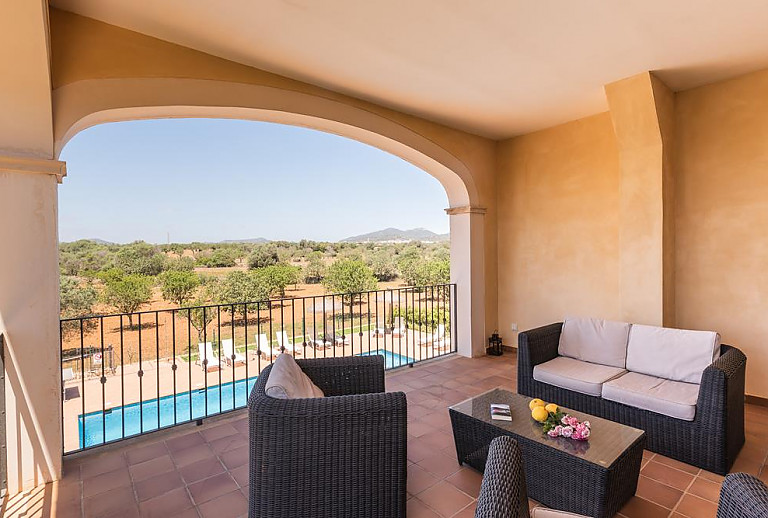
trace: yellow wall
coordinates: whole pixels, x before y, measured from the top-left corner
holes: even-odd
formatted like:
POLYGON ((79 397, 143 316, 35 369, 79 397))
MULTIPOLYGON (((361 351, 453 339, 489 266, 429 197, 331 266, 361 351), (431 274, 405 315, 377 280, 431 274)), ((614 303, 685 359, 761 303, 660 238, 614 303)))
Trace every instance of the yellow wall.
POLYGON ((724 341, 739 346, 748 356, 747 393, 768 398, 768 379, 764 374, 768 369, 768 70, 676 94, 677 136, 677 172, 676 279, 677 325, 681 327, 718 330, 724 341))
POLYGON ((615 319, 619 317, 619 158, 610 115, 604 113, 546 130, 507 140, 499 145, 498 173, 499 325, 506 344, 516 343, 510 325, 515 322, 521 330, 561 320, 566 315, 591 315, 615 319))

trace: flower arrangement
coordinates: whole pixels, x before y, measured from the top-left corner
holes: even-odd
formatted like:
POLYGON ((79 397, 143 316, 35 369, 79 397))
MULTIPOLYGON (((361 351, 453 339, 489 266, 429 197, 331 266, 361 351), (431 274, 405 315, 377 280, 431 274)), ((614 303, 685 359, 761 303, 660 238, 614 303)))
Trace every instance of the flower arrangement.
POLYGON ((542 424, 543 431, 550 437, 564 437, 582 441, 587 441, 591 434, 591 425, 589 421, 580 422, 577 418, 563 413, 556 404, 547 404, 539 399, 534 399, 529 404, 532 414, 532 418, 542 424))

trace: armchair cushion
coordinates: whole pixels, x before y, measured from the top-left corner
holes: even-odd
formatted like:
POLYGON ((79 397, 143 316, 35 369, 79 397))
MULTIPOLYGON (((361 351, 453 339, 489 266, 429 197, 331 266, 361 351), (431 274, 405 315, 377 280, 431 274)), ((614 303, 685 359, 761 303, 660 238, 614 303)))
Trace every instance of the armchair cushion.
POLYGON ((558 354, 579 360, 625 369, 627 349, 627 344, 630 327, 629 323, 590 318, 566 318, 559 339, 558 354))
POLYGON ((302 371, 301 367, 297 364, 292 355, 286 354, 280 354, 275 361, 272 368, 265 386, 265 394, 273 398, 282 399, 316 398, 324 397, 323 391, 313 383, 311 379, 302 371))
POLYGON ((533 376, 534 380, 589 395, 598 396, 602 395, 602 387, 605 382, 623 374, 627 372, 622 368, 602 365, 560 356, 554 359, 535 366, 533 370, 533 376))
POLYGON ((531 518, 587 518, 582 515, 578 515, 573 513, 551 509, 544 507, 536 507, 532 509, 530 514, 531 518))
POLYGON ((602 397, 608 400, 619 402, 633 407, 651 411, 679 419, 691 421, 695 418, 697 400, 700 386, 698 384, 679 382, 632 372, 629 372, 621 376, 605 383, 602 388, 602 397))
POLYGON ((629 336, 629 342, 627 351, 626 368, 631 371, 676 381, 700 384, 703 372, 720 354, 720 335, 714 332, 684 330, 641 325, 637 324, 632 326, 629 336))

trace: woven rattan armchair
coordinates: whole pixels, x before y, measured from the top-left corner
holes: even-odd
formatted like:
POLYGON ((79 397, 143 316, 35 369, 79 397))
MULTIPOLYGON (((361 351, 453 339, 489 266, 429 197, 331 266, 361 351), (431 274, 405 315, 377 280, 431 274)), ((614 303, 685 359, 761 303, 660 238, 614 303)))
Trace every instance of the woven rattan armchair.
POLYGON ((481 488, 476 507, 475 518, 587 518, 583 516, 561 511, 539 507, 532 510, 529 517, 529 505, 524 467, 521 451, 514 438, 507 436, 501 436, 494 439, 490 445, 481 488))
POLYGON ((296 360, 299 366, 325 394, 325 398, 303 399, 274 399, 264 393, 271 369, 270 365, 261 372, 249 398, 250 456, 249 518, 331 518, 344 517, 377 518, 405 517, 406 487, 407 408, 405 393, 384 393, 384 358, 380 356, 296 360))
POLYGON ((758 479, 753 476, 743 473, 736 473, 726 476, 721 488, 720 496, 717 514, 717 518, 768 518, 768 487, 758 479))
POLYGON ((518 393, 555 402, 565 407, 618 422, 644 430, 647 438, 646 449, 722 475, 728 472, 745 441, 744 424, 744 393, 746 357, 738 348, 722 344, 720 357, 704 370, 699 391, 694 421, 686 421, 537 381, 533 377, 533 367, 557 357, 562 322, 520 333, 519 338, 517 374, 518 393))

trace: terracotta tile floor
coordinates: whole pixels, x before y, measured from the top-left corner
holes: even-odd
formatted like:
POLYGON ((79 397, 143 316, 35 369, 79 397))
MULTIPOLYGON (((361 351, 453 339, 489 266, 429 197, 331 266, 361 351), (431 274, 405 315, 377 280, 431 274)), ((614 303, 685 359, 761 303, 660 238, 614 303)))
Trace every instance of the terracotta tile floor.
MULTIPOLYGON (((165 433, 146 436, 107 450, 65 459, 65 477, 59 482, 16 497, 6 504, 5 516, 114 517, 156 517, 225 518, 242 516, 247 513, 247 420, 245 411, 240 411, 225 419, 211 420, 200 428, 190 424, 165 433)), ((406 391, 409 405, 408 482, 408 514, 409 518, 432 517, 472 517, 481 482, 481 474, 457 464, 446 407, 496 386, 515 388, 515 354, 507 354, 503 357, 472 359, 453 357, 388 373, 386 389, 406 391)), ((679 517, 702 518, 714 516, 722 477, 646 451, 636 495, 622 510, 619 516, 631 518, 679 517)), ((768 449, 768 409, 747 405, 747 442, 735 464, 734 471, 744 471, 768 480, 768 470, 765 466, 768 449)))

